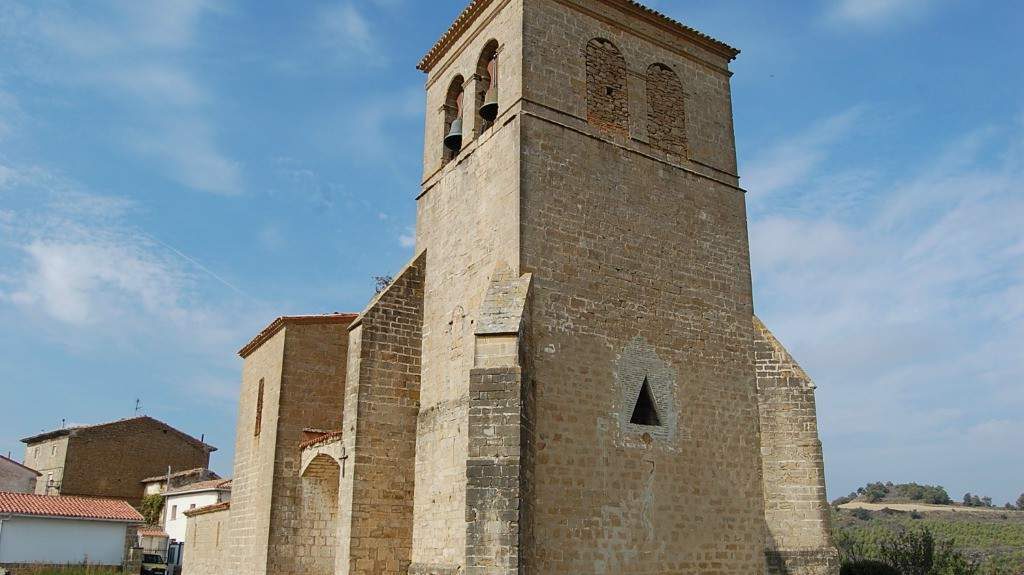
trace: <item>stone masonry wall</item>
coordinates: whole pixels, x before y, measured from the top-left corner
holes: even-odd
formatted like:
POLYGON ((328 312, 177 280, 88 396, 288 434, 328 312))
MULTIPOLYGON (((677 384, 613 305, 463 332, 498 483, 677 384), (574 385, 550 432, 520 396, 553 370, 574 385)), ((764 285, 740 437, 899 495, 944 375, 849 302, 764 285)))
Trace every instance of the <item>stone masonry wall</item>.
POLYGON ((497 261, 518 267, 518 198, 520 133, 516 104, 521 93, 522 41, 522 0, 494 0, 465 34, 466 39, 432 69, 427 81, 424 182, 417 206, 417 252, 426 251, 426 274, 424 281, 421 405, 417 427, 416 470, 416 499, 414 505, 413 568, 419 573, 445 573, 465 568, 466 532, 466 478, 469 372, 473 365, 473 334, 478 311, 497 261), (459 155, 440 170, 437 159, 442 117, 439 111, 448 83, 457 75, 472 77, 484 48, 493 38, 499 45, 499 115, 492 127, 474 138, 477 117, 467 113, 464 129, 467 138, 459 155))
POLYGON ((186 531, 186 542, 184 547, 182 572, 187 575, 225 575, 233 572, 230 568, 230 555, 228 551, 228 539, 231 516, 230 507, 222 507, 216 512, 202 512, 189 516, 186 531))
POLYGON ((342 478, 339 524, 339 540, 344 542, 338 549, 336 572, 340 575, 404 575, 409 569, 412 552, 414 473, 417 421, 420 404, 420 376, 423 315, 423 286, 426 258, 421 252, 354 322, 349 341, 349 372, 345 395, 345 421, 343 444, 351 462, 342 478))
POLYGON ((769 573, 781 575, 832 575, 838 572, 838 557, 831 540, 822 451, 818 435, 813 382, 760 320, 755 317, 755 352, 759 401, 766 523, 769 537, 767 555, 769 573))
POLYGON ((648 68, 646 89, 648 110, 647 119, 647 127, 648 137, 652 145, 679 156, 686 156, 685 95, 679 78, 671 68, 662 64, 653 64, 648 68))
MULTIPOLYGON (((311 543, 308 514, 320 499, 318 492, 304 489, 302 479, 299 475, 301 452, 298 445, 304 440, 303 428, 340 429, 342 422, 345 382, 345 369, 348 345, 347 328, 353 316, 315 316, 307 321, 291 320, 286 325, 282 382, 276 423, 277 431, 269 541, 268 571, 277 575, 305 575, 309 573, 329 572, 329 565, 333 565, 333 545, 328 545, 322 533, 319 540, 311 543), (305 497, 312 497, 314 502, 305 501, 305 497)), ((263 425, 272 425, 274 421, 265 421, 263 425)))
POLYGON ((58 494, 53 490, 47 491, 47 484, 51 477, 55 485, 61 485, 63 477, 69 437, 62 436, 26 445, 25 458, 25 465, 42 473, 35 482, 34 493, 39 494, 58 494))
POLYGON ((524 104, 521 199, 522 272, 534 274, 529 341, 536 409, 531 505, 533 535, 522 562, 529 573, 560 573, 748 575, 764 572, 763 506, 753 354, 752 303, 744 194, 736 185, 726 60, 630 16, 614 1, 528 0, 524 28, 525 89, 532 102, 524 104), (612 40, 626 59, 630 139, 610 138, 587 123, 586 64, 581 50, 594 37, 612 40), (695 91, 687 136, 695 143, 693 160, 670 157, 647 142, 646 82, 640 81, 654 62, 672 67, 695 91), (651 428, 629 422, 645 373, 662 416, 651 428))
POLYGON ((586 46, 586 79, 587 121, 602 131, 612 134, 628 135, 627 72, 625 59, 613 43, 604 39, 596 38, 589 41, 586 46))
POLYGON ((37 479, 38 475, 33 471, 12 461, 0 456, 0 491, 4 491, 20 493, 34 493, 37 485, 37 479))
POLYGON ((276 447, 277 426, 273 424, 277 419, 284 357, 286 326, 244 358, 237 422, 235 454, 232 483, 232 508, 228 548, 231 565, 230 573, 241 575, 262 575, 267 573, 268 549, 276 447), (263 407, 261 432, 254 435, 260 380, 263 381, 263 407))
POLYGON ((311 461, 301 480, 301 525, 295 538, 297 547, 294 551, 304 575, 333 575, 336 559, 335 553, 337 546, 340 468, 339 463, 326 455, 321 455, 311 461))
POLYGON ((474 368, 470 375, 469 430, 469 458, 467 464, 467 511, 466 574, 471 575, 514 575, 520 570, 521 452, 522 427, 521 375, 518 366, 474 368))
POLYGON ((177 433, 152 419, 141 417, 83 429, 73 432, 69 438, 60 494, 120 498, 135 504, 141 501, 143 492, 142 479, 166 473, 169 465, 173 471, 209 466, 209 452, 195 443, 186 440, 177 433))
POLYGON ((588 77, 585 54, 588 42, 598 37, 613 42, 625 60, 629 118, 628 145, 645 154, 661 157, 665 154, 659 147, 648 145, 646 80, 649 66, 658 63, 671 68, 679 78, 686 91, 685 105, 687 158, 670 158, 672 163, 736 184, 737 169, 734 142, 728 58, 708 50, 700 44, 683 40, 658 25, 628 16, 622 9, 626 2, 603 0, 525 0, 523 60, 525 64, 522 86, 524 100, 542 106, 546 112, 560 121, 575 126, 588 120, 588 103, 585 90, 588 77))

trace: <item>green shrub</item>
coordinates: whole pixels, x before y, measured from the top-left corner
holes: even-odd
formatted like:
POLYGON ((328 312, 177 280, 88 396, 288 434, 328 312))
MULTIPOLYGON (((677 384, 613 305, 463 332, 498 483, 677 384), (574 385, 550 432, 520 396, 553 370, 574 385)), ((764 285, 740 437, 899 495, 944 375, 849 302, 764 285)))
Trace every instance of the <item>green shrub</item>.
POLYGON ((160 519, 164 504, 164 496, 157 494, 152 494, 144 497, 138 509, 145 519, 146 523, 152 525, 156 525, 161 523, 160 519))

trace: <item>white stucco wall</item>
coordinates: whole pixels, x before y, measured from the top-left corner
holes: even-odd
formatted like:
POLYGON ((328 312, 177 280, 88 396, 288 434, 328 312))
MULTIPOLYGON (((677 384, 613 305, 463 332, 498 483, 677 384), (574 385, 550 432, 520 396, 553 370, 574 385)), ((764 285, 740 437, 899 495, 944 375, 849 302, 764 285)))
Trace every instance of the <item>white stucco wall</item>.
POLYGON ((50 563, 55 564, 88 562, 92 564, 117 565, 122 563, 126 532, 126 523, 115 522, 14 516, 3 521, 0 527, 0 563, 50 563))
POLYGON ((168 495, 165 502, 164 511, 164 529, 170 539, 182 542, 186 540, 187 517, 183 513, 192 508, 198 508, 216 504, 229 499, 231 493, 213 490, 200 492, 168 495), (177 506, 175 518, 171 520, 173 508, 177 506))

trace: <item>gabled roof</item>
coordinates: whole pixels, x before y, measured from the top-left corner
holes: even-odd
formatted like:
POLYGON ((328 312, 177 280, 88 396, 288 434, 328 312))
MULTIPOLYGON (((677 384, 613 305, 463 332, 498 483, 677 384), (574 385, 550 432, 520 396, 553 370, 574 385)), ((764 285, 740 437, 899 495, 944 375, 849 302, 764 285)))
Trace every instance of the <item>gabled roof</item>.
POLYGON ((186 517, 189 517, 222 511, 230 509, 230 501, 226 501, 220 503, 188 510, 183 512, 186 517))
POLYGON ((205 491, 230 491, 232 479, 211 479, 213 480, 200 481, 185 485, 166 491, 164 496, 205 491))
POLYGON ((4 461, 19 467, 23 469, 33 473, 37 476, 43 475, 38 471, 26 466, 25 465, 7 457, 0 454, 0 460, 4 461))
POLYGON ((237 352, 240 357, 244 358, 257 349, 287 324, 345 323, 349 323, 356 318, 358 314, 337 312, 329 314, 284 316, 280 316, 273 321, 237 352))
POLYGON ((27 445, 63 436, 68 436, 109 426, 131 422, 147 423, 174 433, 185 441, 210 452, 216 451, 217 448, 191 436, 163 422, 149 416, 136 416, 138 417, 126 418, 97 424, 73 426, 42 433, 19 440, 27 445))
POLYGON ((219 479, 219 476, 214 472, 206 468, 199 467, 172 473, 169 476, 165 474, 157 476, 149 477, 142 479, 139 483, 148 483, 160 481, 165 481, 169 478, 173 479, 190 475, 200 475, 207 471, 212 479, 219 479))
POLYGON ((145 521, 143 516, 124 500, 69 496, 61 496, 0 492, 0 514, 7 514, 19 516, 35 516, 101 520, 136 523, 145 521))
MULTIPOLYGON (((686 37, 731 60, 739 54, 739 50, 731 46, 646 6, 634 0, 602 0, 624 10, 649 19, 686 37)), ((458 16, 449 28, 422 58, 416 68, 427 73, 455 41, 473 22, 493 0, 472 0, 458 16)))

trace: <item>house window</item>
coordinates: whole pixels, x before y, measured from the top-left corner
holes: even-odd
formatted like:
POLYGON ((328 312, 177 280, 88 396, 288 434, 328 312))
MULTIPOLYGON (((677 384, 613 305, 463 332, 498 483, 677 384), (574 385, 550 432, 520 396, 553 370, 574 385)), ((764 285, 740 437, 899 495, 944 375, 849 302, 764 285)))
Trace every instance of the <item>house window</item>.
POLYGON ((34 453, 33 457, 36 459, 40 458, 39 457, 39 448, 38 446, 34 448, 34 453))
POLYGON ((190 510, 195 509, 196 505, 196 504, 192 503, 194 504, 190 504, 189 508, 190 510))
POLYGON ((260 378, 258 386, 258 392, 256 408, 254 432, 254 436, 259 436, 261 431, 262 416, 264 392, 264 379, 260 378))
POLYGON ((172 520, 176 520, 177 514, 177 505, 173 505, 171 509, 171 515, 170 519, 172 520))
POLYGON ((51 456, 53 456, 55 455, 57 450, 57 446, 55 444, 51 446, 51 456))

